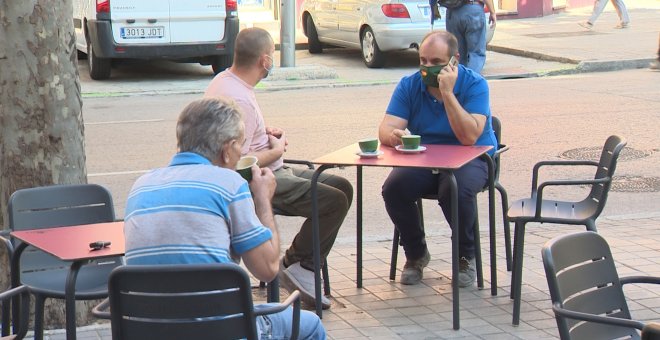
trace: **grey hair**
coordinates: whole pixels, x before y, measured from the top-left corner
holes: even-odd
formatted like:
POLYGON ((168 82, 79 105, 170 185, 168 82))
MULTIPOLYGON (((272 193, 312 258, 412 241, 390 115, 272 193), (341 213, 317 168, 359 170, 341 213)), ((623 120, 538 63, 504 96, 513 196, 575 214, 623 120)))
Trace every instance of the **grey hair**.
POLYGON ((230 99, 220 97, 197 99, 186 106, 181 113, 178 119, 176 131, 179 152, 193 152, 201 155, 213 162, 217 160, 219 154, 224 144, 232 140, 240 138, 243 127, 242 113, 236 104, 230 99))

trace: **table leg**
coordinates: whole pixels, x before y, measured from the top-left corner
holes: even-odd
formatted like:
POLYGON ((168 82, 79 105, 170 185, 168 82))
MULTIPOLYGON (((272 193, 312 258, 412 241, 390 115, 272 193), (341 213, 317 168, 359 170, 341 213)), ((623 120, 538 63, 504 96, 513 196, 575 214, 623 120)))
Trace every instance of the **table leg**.
POLYGON ((357 274, 356 272, 357 282, 357 288, 363 288, 362 281, 363 281, 362 272, 363 255, 362 248, 363 224, 362 205, 362 166, 357 166, 357 178, 356 201, 356 229, 357 251, 357 262, 356 266, 357 274))
POLYGON ((496 245, 495 207, 494 164, 493 159, 486 154, 483 158, 485 159, 488 165, 488 180, 489 186, 488 190, 489 204, 489 229, 490 251, 491 273, 491 296, 497 296, 497 268, 496 245))
POLYGON ((458 281, 459 265, 459 256, 458 252, 459 244, 459 234, 458 227, 459 229, 458 216, 458 194, 457 183, 454 174, 450 171, 448 175, 450 186, 451 209, 452 249, 452 287, 453 309, 453 330, 460 330, 459 291, 458 281))
POLYGON ((319 227, 319 217, 317 195, 318 197, 318 178, 323 171, 333 166, 322 165, 317 168, 312 177, 311 182, 312 210, 313 241, 313 250, 315 282, 315 300, 316 314, 322 319, 321 289, 320 279, 321 275, 320 260, 320 250, 319 227))
POLYGON ((66 340, 76 340, 76 324, 75 301, 75 285, 79 271, 85 261, 74 261, 71 265, 66 281, 65 292, 66 333, 66 340))

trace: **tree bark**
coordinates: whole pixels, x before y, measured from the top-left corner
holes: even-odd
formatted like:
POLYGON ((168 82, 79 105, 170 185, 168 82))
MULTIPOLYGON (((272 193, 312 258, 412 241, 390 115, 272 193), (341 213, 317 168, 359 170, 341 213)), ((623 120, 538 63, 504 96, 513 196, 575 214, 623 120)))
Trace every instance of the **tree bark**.
MULTIPOLYGON (((86 176, 81 94, 77 63, 77 55, 72 20, 72 0, 2 0, 0 4, 0 206, 0 223, 4 229, 8 228, 7 203, 10 195, 18 189, 56 184, 86 183, 86 176)), ((64 300, 48 300, 46 306, 46 327, 64 328, 64 300)), ((0 284, 4 287, 8 286, 9 277, 6 252, 3 248, 3 264, 0 268, 0 284)), ((79 321, 85 322, 88 314, 86 308, 79 308, 79 321)))

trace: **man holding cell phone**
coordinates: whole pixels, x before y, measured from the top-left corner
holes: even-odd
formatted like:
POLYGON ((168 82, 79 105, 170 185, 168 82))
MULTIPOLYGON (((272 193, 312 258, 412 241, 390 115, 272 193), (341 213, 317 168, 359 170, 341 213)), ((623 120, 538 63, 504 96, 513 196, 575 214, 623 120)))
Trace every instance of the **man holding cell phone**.
MULTIPOLYGON (((489 90, 486 80, 476 72, 459 64, 458 43, 455 36, 445 31, 433 31, 425 36, 419 48, 420 71, 403 78, 396 87, 379 128, 379 138, 382 144, 393 146, 401 144, 401 137, 409 133, 420 135, 422 144, 478 145, 492 145, 491 155, 496 151, 497 143, 492 126, 489 99, 489 90)), ((451 210, 448 184, 442 185, 449 178, 443 173, 427 169, 405 168, 394 168, 385 182, 382 191, 387 212, 399 232, 407 260, 401 276, 401 283, 410 285, 419 283, 423 277, 423 268, 428 265, 430 258, 416 203, 422 196, 437 194, 439 203, 447 220, 451 222, 451 210), (439 184, 445 189, 438 192, 439 184)), ((473 225, 476 217, 476 196, 488 182, 488 166, 484 159, 476 159, 454 172, 458 187, 459 239, 459 287, 468 287, 474 284, 476 277, 474 239, 473 225)))

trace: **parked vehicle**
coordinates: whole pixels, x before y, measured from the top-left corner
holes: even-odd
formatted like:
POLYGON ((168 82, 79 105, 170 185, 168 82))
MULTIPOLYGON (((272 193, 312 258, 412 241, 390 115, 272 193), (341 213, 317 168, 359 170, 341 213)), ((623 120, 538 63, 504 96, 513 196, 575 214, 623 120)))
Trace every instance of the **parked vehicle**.
MULTIPOLYGON (((432 29, 430 20, 431 10, 428 0, 304 0, 301 7, 301 20, 304 32, 308 39, 308 49, 310 53, 321 53, 324 45, 332 45, 350 48, 361 48, 364 62, 368 68, 381 68, 386 60, 386 52, 414 48, 418 48, 422 38, 432 29)), ((433 29, 445 29, 446 8, 440 7, 441 18, 436 20, 433 25, 433 29)), ((488 23, 490 13, 486 7, 484 17, 488 26, 487 37, 487 43, 493 38, 494 30, 488 23)))
POLYGON ((239 30, 237 0, 171 0, 167 1, 155 0, 73 0, 73 20, 76 36, 76 46, 81 57, 87 57, 91 79, 106 79, 110 77, 113 59, 166 59, 181 62, 195 62, 205 65, 212 65, 214 72, 218 73, 231 65, 233 58, 234 42, 239 30))

